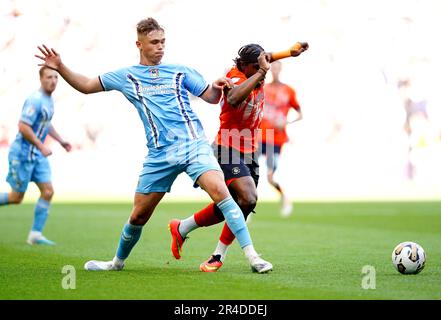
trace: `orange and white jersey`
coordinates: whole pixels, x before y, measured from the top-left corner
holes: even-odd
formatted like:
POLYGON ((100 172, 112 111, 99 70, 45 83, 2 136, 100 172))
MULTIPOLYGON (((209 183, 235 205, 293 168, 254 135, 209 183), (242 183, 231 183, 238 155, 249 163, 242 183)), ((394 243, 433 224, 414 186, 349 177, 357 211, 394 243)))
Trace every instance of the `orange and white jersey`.
MULTIPOLYGON (((243 102, 236 106, 231 106, 228 102, 225 96, 221 101, 220 128, 216 138, 217 144, 233 148, 244 153, 250 153, 254 152, 258 149, 259 137, 259 127, 263 116, 264 94, 263 83, 253 90, 250 94, 243 102)), ((238 70, 237 67, 233 67, 227 74, 226 77, 230 78, 235 85, 239 85, 248 79, 245 74, 238 70)))

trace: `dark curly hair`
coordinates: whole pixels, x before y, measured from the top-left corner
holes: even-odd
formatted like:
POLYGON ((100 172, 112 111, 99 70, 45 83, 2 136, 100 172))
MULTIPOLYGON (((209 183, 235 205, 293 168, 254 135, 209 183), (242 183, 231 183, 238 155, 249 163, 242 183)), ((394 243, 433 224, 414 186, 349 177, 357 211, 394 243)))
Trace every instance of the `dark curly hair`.
POLYGON ((261 52, 265 51, 264 50, 260 45, 256 44, 248 44, 246 45, 241 47, 238 51, 238 57, 234 59, 234 61, 239 70, 242 71, 242 65, 245 64, 251 63, 255 63, 258 61, 257 59, 261 52))

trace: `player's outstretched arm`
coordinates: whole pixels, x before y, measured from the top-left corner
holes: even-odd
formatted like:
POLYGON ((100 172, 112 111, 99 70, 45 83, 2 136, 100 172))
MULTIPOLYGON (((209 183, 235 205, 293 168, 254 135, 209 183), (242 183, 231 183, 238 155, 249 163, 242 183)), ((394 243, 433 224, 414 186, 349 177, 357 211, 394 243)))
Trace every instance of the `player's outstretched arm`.
POLYGON ((83 75, 74 72, 64 65, 59 54, 52 48, 50 49, 45 45, 40 46, 38 48, 42 55, 34 55, 44 62, 39 64, 39 66, 45 66, 52 69, 57 71, 72 87, 81 92, 86 94, 91 93, 99 92, 104 90, 98 78, 89 78, 83 75))
POLYGON ((207 89, 200 97, 205 101, 212 104, 218 104, 222 96, 223 89, 226 88, 230 88, 234 85, 233 84, 230 78, 222 77, 213 82, 214 83, 207 88, 207 89))
POLYGON ((309 48, 309 44, 306 42, 296 42, 294 45, 287 50, 278 52, 274 52, 270 53, 270 62, 273 62, 277 60, 282 59, 289 57, 296 57, 298 56, 309 48))

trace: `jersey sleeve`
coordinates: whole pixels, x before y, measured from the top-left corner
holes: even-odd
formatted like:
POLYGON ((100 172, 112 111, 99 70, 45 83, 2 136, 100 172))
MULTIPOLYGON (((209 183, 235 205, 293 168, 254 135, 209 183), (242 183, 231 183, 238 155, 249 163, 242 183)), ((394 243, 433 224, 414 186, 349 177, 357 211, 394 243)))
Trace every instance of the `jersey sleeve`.
POLYGON ((118 70, 105 73, 99 76, 99 79, 104 90, 105 91, 109 91, 113 90, 122 91, 122 89, 126 80, 125 75, 127 74, 126 69, 125 67, 124 69, 120 69, 118 70))
POLYGON ((198 97, 202 95, 209 86, 209 85, 206 81, 202 76, 202 75, 195 70, 191 68, 186 67, 185 76, 183 82, 184 87, 193 95, 198 97))
POLYGON ((296 111, 300 112, 300 108, 301 109, 297 99, 295 90, 293 88, 289 88, 290 90, 289 89, 290 94, 290 98, 289 102, 291 107, 295 109, 296 111))
POLYGON ((234 85, 239 85, 246 81, 247 79, 245 75, 236 68, 234 66, 226 75, 227 78, 231 79, 234 85))
POLYGON ((41 107, 41 105, 38 100, 29 98, 24 103, 21 115, 20 120, 21 121, 31 126, 33 126, 38 117, 41 107))

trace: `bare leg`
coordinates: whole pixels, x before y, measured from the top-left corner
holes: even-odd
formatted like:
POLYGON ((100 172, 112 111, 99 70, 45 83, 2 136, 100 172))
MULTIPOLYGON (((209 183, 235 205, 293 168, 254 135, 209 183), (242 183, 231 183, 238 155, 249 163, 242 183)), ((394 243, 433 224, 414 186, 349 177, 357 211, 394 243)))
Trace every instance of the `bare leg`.
POLYGON ((14 190, 12 190, 12 191, 8 193, 0 194, 0 196, 4 195, 2 199, 0 201, 0 207, 1 205, 16 204, 20 204, 22 201, 24 197, 25 193, 23 192, 18 192, 14 190))

